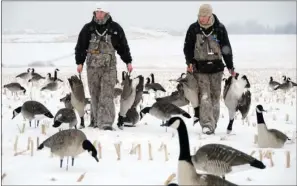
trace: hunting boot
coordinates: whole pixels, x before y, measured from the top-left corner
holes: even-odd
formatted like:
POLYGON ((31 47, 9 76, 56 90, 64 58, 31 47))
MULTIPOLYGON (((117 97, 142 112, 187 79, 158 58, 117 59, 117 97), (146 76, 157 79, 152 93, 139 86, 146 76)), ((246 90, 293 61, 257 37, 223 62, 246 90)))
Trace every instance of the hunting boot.
POLYGON ((95 126, 95 123, 94 118, 92 113, 91 111, 90 124, 88 127, 92 127, 95 128, 99 126, 95 126))
POLYGON ((119 129, 123 130, 124 118, 124 117, 119 114, 118 118, 118 122, 117 125, 119 129))
POLYGON ((199 123, 200 117, 199 110, 199 106, 195 108, 194 109, 194 121, 193 125, 195 125, 198 121, 199 123))

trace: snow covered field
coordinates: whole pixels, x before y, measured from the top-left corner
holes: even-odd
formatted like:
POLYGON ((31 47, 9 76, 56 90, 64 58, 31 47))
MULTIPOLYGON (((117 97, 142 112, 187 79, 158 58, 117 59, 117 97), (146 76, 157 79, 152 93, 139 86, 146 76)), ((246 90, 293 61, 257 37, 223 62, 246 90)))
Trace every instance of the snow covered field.
MULTIPOLYGON (((98 163, 86 152, 77 157, 73 168, 70 164, 68 172, 66 170, 66 158, 63 168, 59 168, 59 157, 51 157, 50 149, 46 148, 41 151, 36 151, 38 138, 40 143, 59 130, 52 127, 52 120, 46 120, 41 123, 46 128, 46 133, 42 134, 41 125, 37 128, 30 127, 20 114, 12 121, 12 111, 26 100, 30 100, 30 91, 33 99, 44 103, 54 115, 64 105, 58 101, 70 90, 66 78, 76 73, 76 67, 58 67, 61 65, 74 65, 73 56, 55 62, 59 69, 58 76, 65 81, 57 93, 40 93, 39 89, 26 85, 27 94, 16 99, 11 96, 10 92, 2 90, 2 178, 5 173, 2 184, 7 185, 59 185, 63 184, 94 185, 158 185, 163 184, 169 175, 176 172, 179 149, 177 131, 169 128, 166 133, 165 128, 160 127, 160 121, 148 115, 133 128, 127 128, 123 131, 100 131, 88 127, 83 130, 91 142, 102 145, 102 158, 98 163), (141 144, 141 157, 137 154, 130 154, 132 144, 141 144), (121 159, 117 161, 117 156, 114 144, 121 142, 121 159), (166 162, 164 149, 159 151, 161 143, 167 144, 168 160, 166 162), (33 154, 27 149, 29 136, 33 142, 33 154), (153 160, 149 160, 148 149, 148 142, 151 142, 153 160), (84 172, 85 176, 81 182, 76 182, 84 172), (18 136, 18 143, 15 147, 16 136, 18 136), (16 152, 23 152, 18 155, 14 156, 16 152)), ((272 93, 267 88, 269 77, 273 76, 275 80, 281 81, 281 75, 286 75, 296 82, 296 36, 230 36, 234 52, 234 62, 239 68, 238 72, 246 74, 251 84, 252 104, 248 118, 248 122, 242 123, 240 114, 235 119, 233 129, 234 135, 226 137, 225 133, 228 122, 228 113, 225 105, 221 101, 221 115, 215 136, 202 135, 200 125, 192 126, 193 119, 184 119, 187 124, 192 152, 200 146, 210 143, 219 143, 226 144, 250 154, 255 151, 253 156, 259 158, 259 150, 263 152, 272 151, 273 166, 268 158, 263 157, 263 161, 268 167, 263 170, 253 169, 243 172, 228 174, 225 179, 241 185, 296 185, 296 143, 286 145, 281 149, 260 149, 254 143, 254 135, 257 134, 255 108, 257 104, 261 104, 269 111, 263 115, 269 128, 275 128, 286 133, 289 137, 296 138, 296 87, 285 95, 280 91, 272 93), (286 167, 286 151, 290 151, 290 167, 286 167), (266 70, 262 67, 271 68, 266 70)), ((168 80, 179 76, 184 69, 184 61, 182 53, 183 38, 172 40, 168 39, 146 40, 131 40, 131 50, 135 56, 134 75, 141 74, 146 77, 154 71, 156 82, 163 84, 168 93, 157 95, 162 96, 170 94, 175 88, 176 84, 171 84, 168 80), (152 69, 145 68, 152 63, 152 69), (160 64, 163 68, 153 68, 160 64)), ((72 53, 74 48, 74 43, 33 44, 21 44, 3 43, 3 64, 25 64, 37 60, 48 60, 72 53)), ((2 68, 2 85, 16 80, 14 77, 27 68, 2 68)), ((36 68, 36 72, 45 76, 49 72, 53 73, 55 68, 36 68)), ((145 97, 145 104, 150 105, 154 102, 153 95, 145 97)), ((87 96, 89 96, 85 71, 82 75, 87 96)), ((183 109, 193 114, 191 107, 185 106, 183 109)), ((85 115, 86 125, 89 125, 89 116, 85 115)), ((119 77, 123 66, 119 61, 119 77)))

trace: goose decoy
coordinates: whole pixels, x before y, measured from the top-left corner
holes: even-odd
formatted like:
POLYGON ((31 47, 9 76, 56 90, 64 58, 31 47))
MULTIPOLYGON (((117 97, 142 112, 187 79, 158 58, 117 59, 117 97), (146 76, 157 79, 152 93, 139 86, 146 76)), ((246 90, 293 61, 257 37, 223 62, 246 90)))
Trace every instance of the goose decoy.
POLYGON ((262 105, 257 105, 256 108, 257 123, 258 135, 258 146, 261 148, 282 148, 287 140, 291 140, 289 137, 280 131, 275 129, 268 129, 264 120, 263 113, 264 112, 266 112, 266 110, 264 110, 262 105))
POLYGON ((42 79, 46 79, 46 78, 38 74, 39 75, 32 76, 32 78, 27 81, 29 82, 33 82, 31 83, 37 82, 42 79))
POLYGON ((164 122, 165 122, 173 116, 176 115, 181 115, 187 118, 191 118, 191 117, 187 112, 180 108, 175 105, 165 101, 157 101, 150 107, 146 107, 140 111, 140 118, 142 119, 144 115, 148 113, 157 118, 161 120, 162 120, 162 122, 161 126, 164 126, 164 122))
POLYGON ((57 67, 54 72, 54 77, 51 77, 51 73, 47 73, 48 77, 48 83, 49 83, 57 81, 64 82, 62 80, 57 77, 57 73, 59 70, 57 67))
POLYGON ((29 68, 28 67, 27 72, 22 73, 16 76, 16 78, 22 78, 20 79, 26 80, 30 78, 31 78, 31 70, 30 72, 31 68, 29 68))
POLYGON ((12 83, 10 83, 3 86, 3 88, 6 88, 13 93, 12 94, 12 96, 14 92, 17 96, 17 92, 21 91, 25 94, 26 93, 26 89, 18 83, 14 82, 12 83))
POLYGON ((57 81, 56 81, 49 83, 45 85, 45 86, 40 89, 40 91, 48 90, 49 91, 54 91, 58 90, 58 85, 57 81))
POLYGON ((57 77, 57 73, 59 70, 57 67, 54 72, 54 77, 57 81, 62 82, 64 81, 62 80, 61 79, 57 77))
POLYGON ((265 169, 266 167, 262 162, 251 156, 243 152, 229 146, 221 144, 206 144, 197 150, 197 151, 192 157, 192 161, 196 169, 218 176, 220 176, 225 180, 225 175, 232 172, 236 172, 243 171, 256 168, 259 169, 265 169))
MULTIPOLYGON (((20 113, 22 114, 24 118, 29 120, 29 124, 31 128, 31 121, 33 120, 37 120, 37 126, 39 125, 39 121, 47 117, 48 118, 54 118, 54 117, 51 113, 42 103, 35 101, 30 100, 32 101, 27 101, 23 103, 23 105, 13 110, 13 115, 12 119, 13 119, 20 113)), ((35 126, 36 128, 36 125, 35 126)))
POLYGON ((286 83, 287 79, 287 78, 284 74, 282 77, 282 83, 286 83))
POLYGON ((230 76, 225 82, 225 84, 223 92, 223 96, 225 104, 228 109, 229 115, 229 122, 227 128, 227 134, 230 134, 232 130, 235 115, 238 110, 240 111, 242 115, 242 119, 245 119, 249 111, 251 102, 251 93, 249 90, 245 90, 246 88, 250 88, 250 84, 248 79, 245 74, 239 78, 239 73, 236 73, 235 77, 230 76))
POLYGON ((179 107, 182 107, 189 104, 189 101, 185 98, 183 89, 183 85, 179 83, 177 86, 177 91, 172 92, 171 95, 163 97, 157 98, 154 100, 159 101, 165 101, 175 105, 179 107))
MULTIPOLYGON (((297 86, 297 84, 291 80, 290 81, 292 84, 292 86, 297 86)), ((290 78, 288 77, 287 77, 285 78, 290 78)))
POLYGON ((145 85, 145 90, 147 91, 152 90, 156 92, 157 91, 159 91, 166 92, 166 91, 161 84, 157 83, 155 83, 154 76, 154 75, 152 72, 151 75, 150 75, 152 79, 150 83, 150 79, 148 76, 146 79, 147 81, 145 85))
POLYGON ((279 89, 284 91, 285 92, 289 91, 293 86, 290 78, 287 78, 285 83, 283 83, 275 87, 274 90, 278 90, 279 89))
POLYGON ((72 159, 72 167, 74 164, 74 158, 85 151, 86 150, 91 153, 92 156, 98 163, 99 161, 97 157, 97 151, 93 144, 88 140, 86 136, 81 130, 73 129, 66 129, 68 130, 64 130, 60 131, 53 135, 48 138, 38 146, 37 150, 41 150, 45 147, 46 147, 50 148, 52 153, 60 157, 60 168, 62 168, 64 156, 65 157, 66 155, 67 159, 67 165, 66 170, 68 170, 68 161, 69 155, 72 159))
POLYGON ((277 86, 281 84, 278 82, 273 80, 273 77, 270 77, 269 86, 272 90, 277 86))
POLYGON ((133 79, 131 79, 129 74, 126 74, 125 78, 123 82, 124 86, 123 87, 123 91, 121 95, 120 104, 120 111, 119 113, 117 125, 119 129, 123 130, 123 126, 127 111, 131 108, 135 100, 136 94, 136 87, 139 83, 140 76, 139 78, 139 76, 133 79))
POLYGON ((72 105, 77 111, 81 121, 80 126, 80 128, 84 128, 85 127, 84 122, 84 109, 86 104, 85 99, 86 101, 85 95, 84 88, 82 80, 78 78, 78 76, 74 75, 76 76, 71 76, 68 80, 69 83, 71 88, 71 103, 72 105))
POLYGON ((200 119, 199 99, 198 98, 199 94, 198 89, 198 85, 197 81, 192 73, 187 73, 185 78, 180 79, 178 82, 182 84, 185 97, 191 104, 194 110, 194 120, 193 125, 195 125, 200 119))
POLYGON ((182 72, 184 73, 181 73, 180 77, 176 79, 171 79, 168 81, 179 81, 184 78, 186 77, 186 73, 182 72))
POLYGON ((34 80, 39 79, 37 80, 41 79, 45 79, 46 78, 40 75, 41 74, 36 73, 34 68, 30 69, 32 70, 31 73, 31 79, 34 78, 34 80))
POLYGON ((63 109, 58 110, 54 118, 54 122, 53 127, 55 128, 60 127, 62 123, 68 123, 69 125, 69 129, 73 128, 77 129, 76 124, 77 126, 77 120, 75 112, 73 109, 65 108, 61 108, 63 109))
POLYGON ((196 170, 192 161, 192 157, 190 153, 190 147, 187 128, 183 120, 179 117, 172 117, 167 121, 165 125, 168 127, 171 127, 177 130, 179 138, 179 142, 180 152, 178 162, 178 178, 177 176, 178 185, 197 185, 210 186, 217 185, 232 186, 236 186, 236 184, 230 182, 226 180, 225 180, 218 176, 210 174, 197 174, 196 170))

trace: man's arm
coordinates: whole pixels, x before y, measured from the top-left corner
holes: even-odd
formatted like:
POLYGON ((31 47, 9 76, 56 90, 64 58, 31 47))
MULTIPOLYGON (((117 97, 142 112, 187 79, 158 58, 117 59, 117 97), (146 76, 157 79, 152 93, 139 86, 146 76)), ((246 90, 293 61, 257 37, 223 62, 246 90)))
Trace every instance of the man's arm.
POLYGON ((75 57, 76 63, 77 65, 82 64, 84 64, 84 62, 86 58, 87 53, 86 51, 88 47, 89 43, 88 25, 87 23, 82 29, 79 34, 78 37, 77 43, 75 49, 75 57))
POLYGON ((188 29, 186 35, 184 44, 184 48, 183 49, 187 65, 188 64, 192 64, 193 62, 194 55, 194 51, 196 39, 195 30, 194 31, 194 26, 192 23, 188 29))
POLYGON ((220 41, 223 58, 227 68, 230 70, 230 69, 234 69, 233 62, 233 57, 232 48, 228 37, 228 33, 224 25, 221 25, 222 32, 222 36, 221 41, 220 41))
POLYGON ((118 43, 114 46, 118 54, 121 58, 124 63, 129 64, 127 63, 132 63, 132 59, 129 46, 127 41, 125 33, 123 29, 118 23, 114 22, 115 26, 116 24, 117 33, 119 38, 118 43))

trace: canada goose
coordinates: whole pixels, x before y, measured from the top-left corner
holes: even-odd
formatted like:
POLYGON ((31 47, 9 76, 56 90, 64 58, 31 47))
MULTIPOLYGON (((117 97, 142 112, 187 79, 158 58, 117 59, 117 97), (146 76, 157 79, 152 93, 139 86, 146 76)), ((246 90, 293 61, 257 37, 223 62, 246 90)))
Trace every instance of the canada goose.
MULTIPOLYGON (((23 105, 13 110, 13 115, 12 119, 13 119, 20 113, 22 114, 24 118, 29 120, 29 124, 31 128, 31 121, 34 120, 32 119, 37 120, 37 127, 39 124, 39 120, 46 118, 54 118, 54 117, 51 113, 42 103, 35 101, 30 100, 32 101, 27 101, 23 103, 23 105)), ((35 126, 36 128, 36 125, 35 126)))
POLYGON ((63 160, 63 159, 66 155, 67 159, 67 166, 66 170, 68 170, 68 157, 71 156, 72 158, 72 167, 74 164, 74 158, 78 155, 82 153, 86 150, 89 152, 92 152, 92 156, 98 163, 99 161, 97 157, 97 151, 95 147, 93 145, 87 138, 85 134, 80 130, 74 129, 66 129, 68 130, 64 130, 60 131, 53 135, 48 138, 38 146, 37 150, 41 150, 45 147, 46 147, 50 148, 52 153, 60 157, 60 168, 62 168, 63 160))
POLYGON ((140 75, 136 77, 140 80, 139 81, 136 87, 136 93, 134 101, 131 107, 137 107, 142 99, 143 92, 144 86, 144 77, 141 75, 140 75))
POLYGON ((257 105, 256 108, 257 123, 258 133, 258 146, 261 148, 282 148, 287 140, 291 140, 289 137, 280 131, 275 129, 268 129, 264 120, 263 113, 261 112, 266 112, 263 108, 263 106, 261 105, 257 105))
POLYGON ((31 68, 29 68, 28 67, 27 72, 22 73, 16 76, 16 78, 20 78, 24 80, 29 80, 27 79, 31 78, 31 71, 30 73, 31 68))
POLYGON ((76 76, 71 76, 68 80, 69 83, 71 88, 71 102, 72 106, 76 109, 81 120, 80 127, 83 128, 85 127, 84 122, 84 109, 86 104, 85 99, 85 95, 83 83, 78 77, 78 76, 74 75, 76 76))
POLYGON ((292 87, 293 86, 290 78, 287 78, 285 83, 283 83, 275 87, 274 90, 278 90, 279 89, 284 91, 285 92, 289 91, 292 87))
POLYGON ((73 107, 71 103, 71 93, 67 94, 66 93, 65 97, 61 98, 60 101, 61 102, 63 102, 65 106, 65 108, 73 109, 73 107))
POLYGON ((49 91, 54 91, 58 90, 58 85, 57 81, 56 81, 49 83, 45 85, 45 86, 40 89, 40 91, 48 90, 49 91))
POLYGON ((48 83, 56 81, 64 82, 62 80, 57 77, 57 73, 59 70, 57 67, 54 72, 54 77, 51 77, 51 73, 46 74, 48 75, 48 83))
POLYGON ((73 109, 65 108, 61 108, 63 109, 59 109, 54 118, 54 122, 53 127, 55 128, 59 127, 62 123, 69 123, 69 127, 70 129, 74 127, 76 129, 77 129, 76 124, 77 126, 77 120, 75 112, 73 109))
POLYGON ((282 77, 282 83, 286 83, 287 78, 284 74, 282 77))
POLYGON ((41 79, 45 79, 46 78, 40 75, 41 74, 36 73, 34 68, 30 69, 32 70, 31 73, 31 79, 34 78, 34 80, 39 79, 37 80, 41 79))
POLYGON ((157 118, 161 120, 162 120, 162 122, 161 126, 163 126, 165 122, 173 116, 177 115, 181 115, 187 118, 191 118, 191 117, 187 112, 180 108, 175 105, 165 101, 157 101, 150 107, 146 107, 140 111, 140 118, 142 119, 144 115, 148 113, 157 118))
POLYGON ((255 168, 261 169, 265 169, 266 167, 262 162, 247 154, 243 152, 226 145, 220 144, 206 144, 198 149, 196 153, 192 157, 192 161, 196 169, 218 176, 222 176, 223 179, 225 179, 225 175, 232 172, 242 171, 255 168))
POLYGON ((137 111, 136 107, 132 107, 127 111, 126 116, 124 119, 124 127, 134 127, 137 122, 139 121, 140 117, 137 111))
MULTIPOLYGON (((297 83, 296 83, 291 80, 290 81, 292 84, 292 86, 297 86, 297 83)), ((284 76, 284 77, 284 83, 288 77, 289 79, 289 77, 284 76)))
POLYGON ((181 73, 180 77, 176 79, 171 79, 168 81, 179 81, 184 78, 185 78, 186 74, 187 73, 182 72, 184 73, 181 73))
POLYGON ((31 83, 36 82, 37 82, 42 79, 44 79, 46 78, 42 76, 38 74, 39 75, 32 76, 32 78, 27 81, 29 82, 33 82, 31 83))
POLYGON ((245 88, 250 88, 250 84, 249 81, 245 75, 243 75, 240 79, 239 76, 239 72, 238 74, 237 72, 235 77, 230 76, 225 82, 225 84, 223 92, 223 96, 225 104, 228 109, 229 115, 229 122, 227 128, 227 134, 231 133, 233 125, 235 115, 238 110, 240 111, 242 115, 242 119, 244 119, 247 115, 249 111, 251 102, 251 94, 249 90, 245 90, 245 88))
POLYGON ((131 79, 129 74, 126 74, 125 78, 123 82, 124 86, 123 87, 123 91, 121 95, 120 106, 120 110, 118 118, 118 122, 117 125, 119 129, 123 130, 124 119, 126 116, 127 111, 131 108, 135 100, 136 94, 136 87, 139 83, 140 76, 139 78, 139 76, 133 79, 131 79))
POLYGON ((194 120, 193 125, 195 125, 200 119, 200 114, 198 94, 199 94, 198 88, 198 84, 196 79, 192 73, 187 73, 185 78, 180 79, 178 82, 182 84, 185 97, 191 104, 194 110, 194 120))
POLYGON ((236 184, 230 182, 221 178, 221 177, 215 175, 207 174, 199 174, 197 173, 193 163, 192 160, 193 159, 190 153, 190 147, 187 128, 183 120, 179 117, 172 117, 167 121, 165 125, 169 127, 171 127, 177 130, 179 138, 180 153, 178 161, 178 178, 177 176, 178 185, 200 185, 209 186, 216 185, 235 186, 236 184))
POLYGON ((154 76, 154 75, 152 72, 151 75, 150 75, 152 79, 150 83, 150 79, 148 76, 146 79, 147 81, 145 85, 145 90, 150 91, 148 90, 158 91, 166 92, 166 91, 161 84, 157 83, 155 83, 154 76))
POLYGON ((276 81, 273 80, 273 77, 270 77, 269 86, 272 90, 273 89, 277 86, 281 84, 280 83, 276 81))
POLYGON ((175 105, 179 107, 182 107, 189 104, 189 101, 185 98, 183 89, 183 85, 179 83, 177 86, 177 91, 172 92, 171 95, 163 97, 157 98, 154 100, 159 101, 165 101, 175 105))
POLYGON ((25 94, 26 93, 26 89, 18 83, 14 82, 12 83, 10 83, 3 86, 3 88, 7 88, 10 92, 11 90, 12 96, 14 92, 16 95, 17 93, 17 92, 21 91, 25 94))

